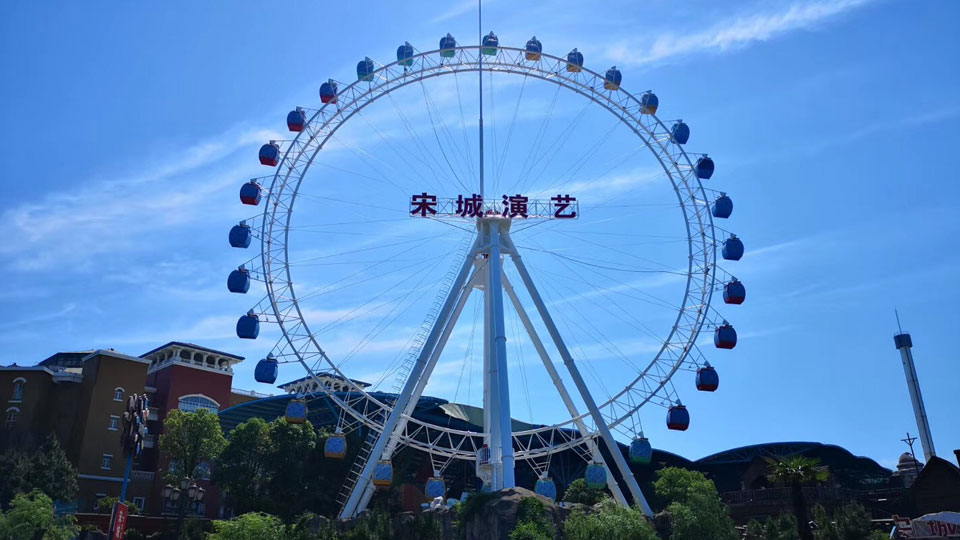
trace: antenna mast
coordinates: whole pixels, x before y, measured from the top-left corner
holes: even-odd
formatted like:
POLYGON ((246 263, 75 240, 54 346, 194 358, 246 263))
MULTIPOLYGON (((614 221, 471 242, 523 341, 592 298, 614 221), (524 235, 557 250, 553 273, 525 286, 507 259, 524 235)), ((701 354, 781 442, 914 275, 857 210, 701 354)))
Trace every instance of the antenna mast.
POLYGON ((483 55, 481 49, 483 36, 482 35, 482 0, 478 0, 478 64, 480 69, 478 70, 479 78, 479 181, 480 185, 479 190, 481 199, 485 196, 484 189, 484 141, 483 108, 482 59, 483 55))

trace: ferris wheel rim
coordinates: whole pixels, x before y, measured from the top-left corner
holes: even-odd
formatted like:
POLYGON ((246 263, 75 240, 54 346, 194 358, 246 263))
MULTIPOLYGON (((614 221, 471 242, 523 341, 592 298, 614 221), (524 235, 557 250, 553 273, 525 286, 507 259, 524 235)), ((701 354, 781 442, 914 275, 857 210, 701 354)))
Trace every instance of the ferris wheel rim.
MULTIPOLYGON (((574 86, 564 73, 539 68, 545 61, 528 62, 523 66, 499 62, 502 50, 523 55, 524 49, 499 46, 496 59, 483 59, 478 45, 455 47, 457 63, 435 64, 417 71, 404 72, 401 77, 406 81, 375 95, 373 85, 350 102, 358 105, 347 115, 340 118, 338 124, 318 143, 298 174, 289 202, 286 221, 283 227, 283 272, 286 276, 285 288, 297 313, 296 321, 304 330, 316 349, 311 358, 318 356, 327 363, 335 374, 344 378, 352 389, 388 413, 392 405, 373 397, 353 383, 323 351, 303 316, 294 290, 289 261, 289 232, 294 203, 301 184, 313 161, 332 135, 355 114, 381 97, 407 85, 448 74, 483 71, 532 76, 575 92, 606 109, 632 130, 654 154, 673 186, 685 218, 689 257, 684 298, 675 323, 656 356, 639 375, 619 392, 601 405, 601 409, 611 409, 617 399, 629 393, 658 362, 677 331, 691 294, 694 277, 694 240, 688 206, 707 206, 706 194, 700 179, 688 172, 694 168, 687 153, 680 145, 674 143, 673 154, 666 148, 666 141, 657 139, 654 132, 643 125, 641 117, 649 117, 662 132, 668 131, 665 125, 654 113, 634 116, 618 113, 615 107, 607 105, 597 97, 601 92, 585 92, 584 85, 574 86), (685 202, 678 183, 693 180, 694 186, 685 186, 691 198, 685 202), (477 51, 477 61, 466 62, 464 58, 467 51, 477 51), (662 154, 657 153, 654 144, 659 146, 662 154), (687 167, 687 174, 683 174, 682 167, 687 167)), ((277 181, 282 189, 287 187, 301 157, 306 153, 308 146, 301 148, 293 165, 287 164, 299 140, 307 132, 319 133, 347 108, 336 104, 336 113, 326 118, 322 113, 333 104, 326 104, 316 111, 285 152, 267 195, 267 209, 263 212, 262 230, 267 232, 268 216, 274 216, 280 206, 275 199, 277 181), (315 128, 313 122, 322 117, 323 123, 315 128)), ((716 273, 711 271, 703 281, 700 293, 702 300, 697 318, 680 356, 671 363, 671 369, 645 398, 618 416, 610 416, 609 426, 615 427, 657 396, 687 359, 707 318, 705 306, 709 307, 716 282, 716 273)), ((711 269, 716 268, 716 234, 710 212, 694 211, 703 238, 703 267, 711 269)), ((287 327, 288 317, 282 313, 277 303, 273 280, 266 279, 270 303, 284 336, 298 360, 316 381, 317 374, 294 344, 287 327)), ((276 220, 270 219, 270 232, 261 236, 261 259, 266 273, 273 265, 268 255, 273 243, 272 233, 276 220)), ((339 405, 358 421, 372 427, 383 425, 359 412, 345 400, 328 392, 339 405)), ((530 430, 514 432, 514 436, 523 436, 558 429, 589 417, 587 412, 563 422, 530 430)), ((408 421, 460 436, 475 435, 471 432, 436 426, 405 415, 408 421)), ((615 93, 621 98, 619 108, 623 109, 625 105, 640 106, 640 100, 622 88, 615 93)), ((372 74, 377 80, 390 69, 399 67, 399 61, 377 68, 372 74)), ((541 52, 541 57, 558 65, 564 65, 567 60, 541 52)), ((414 61, 439 54, 439 49, 413 55, 414 61)), ((583 66, 581 73, 599 80, 605 79, 598 73, 583 66)), ((357 81, 338 92, 338 97, 361 85, 365 81, 357 81)), ((382 88, 395 79, 385 79, 376 89, 382 88)))

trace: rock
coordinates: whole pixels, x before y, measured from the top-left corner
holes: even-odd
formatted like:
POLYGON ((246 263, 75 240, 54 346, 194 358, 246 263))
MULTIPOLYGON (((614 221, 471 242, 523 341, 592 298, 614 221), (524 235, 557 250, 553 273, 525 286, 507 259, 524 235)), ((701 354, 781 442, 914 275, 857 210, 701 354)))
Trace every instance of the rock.
POLYGON ((466 540, 509 540, 509 535, 516 525, 518 505, 522 499, 530 497, 539 499, 544 505, 547 517, 552 523, 556 531, 562 531, 562 524, 571 511, 558 506, 551 500, 524 488, 512 488, 491 494, 495 496, 483 502, 481 507, 475 511, 464 526, 466 540))

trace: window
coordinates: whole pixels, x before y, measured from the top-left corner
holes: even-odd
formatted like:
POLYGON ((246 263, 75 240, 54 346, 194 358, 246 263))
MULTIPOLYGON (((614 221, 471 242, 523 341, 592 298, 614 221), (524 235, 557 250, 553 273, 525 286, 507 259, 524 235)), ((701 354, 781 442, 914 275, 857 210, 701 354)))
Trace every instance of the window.
POLYGON ((115 389, 114 394, 114 401, 121 401, 123 400, 124 392, 125 392, 123 388, 119 387, 115 389))
POLYGON ((26 380, 23 378, 18 378, 14 380, 13 387, 13 392, 11 401, 16 401, 14 402, 22 401, 23 397, 23 387, 26 380))
POLYGON ((97 510, 99 506, 99 502, 103 499, 107 497, 107 493, 96 493, 94 499, 94 503, 93 508, 95 512, 97 510))
POLYGON ((216 414, 219 410, 219 404, 205 396, 199 395, 194 395, 190 396, 184 396, 179 399, 179 409, 184 412, 196 412, 197 410, 204 409, 216 414))
POLYGON ((204 480, 209 481, 211 478, 211 468, 208 462, 204 461, 204 462, 199 463, 194 472, 194 478, 198 480, 204 480))
POLYGON ((112 466, 112 460, 113 456, 110 454, 103 454, 101 465, 101 469, 106 470, 111 470, 112 466))
POLYGON ((119 430, 119 425, 120 417, 111 415, 109 418, 108 430, 115 431, 119 430))
POLYGON ((142 513, 145 509, 145 498, 143 497, 134 497, 133 500, 133 504, 137 506, 141 511, 142 513))
POLYGON ((5 424, 7 429, 13 429, 16 423, 19 412, 19 409, 15 407, 7 408, 6 415, 5 424))

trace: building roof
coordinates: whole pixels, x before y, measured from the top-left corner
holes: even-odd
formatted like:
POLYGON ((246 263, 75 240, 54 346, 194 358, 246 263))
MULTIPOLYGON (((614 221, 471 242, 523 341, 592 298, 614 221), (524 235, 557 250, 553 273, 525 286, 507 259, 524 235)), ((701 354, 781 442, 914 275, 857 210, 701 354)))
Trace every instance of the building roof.
MULTIPOLYGON (((318 377, 326 377, 339 380, 349 380, 354 384, 363 388, 371 387, 370 383, 354 379, 349 379, 332 372, 326 371, 321 371, 316 373, 318 377)), ((278 388, 283 389, 287 387, 313 378, 309 375, 303 377, 284 383, 277 385, 278 388)))
POLYGON ((186 342, 172 341, 139 355, 141 358, 145 357, 155 352, 174 346, 193 349, 211 353, 235 359, 239 361, 244 360, 244 357, 218 350, 186 342))

